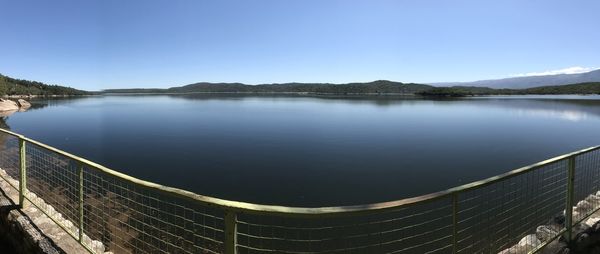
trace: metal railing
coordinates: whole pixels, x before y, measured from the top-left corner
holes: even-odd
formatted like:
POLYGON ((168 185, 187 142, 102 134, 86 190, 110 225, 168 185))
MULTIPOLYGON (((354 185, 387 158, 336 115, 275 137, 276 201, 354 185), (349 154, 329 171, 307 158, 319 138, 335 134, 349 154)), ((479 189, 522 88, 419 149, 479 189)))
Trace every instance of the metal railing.
POLYGON ((497 253, 516 244, 528 252, 537 252, 562 235, 573 240, 572 230, 577 223, 584 222, 600 208, 600 164, 600 145, 560 156, 480 181, 443 191, 412 198, 374 204, 338 207, 304 208, 254 204, 213 198, 137 179, 15 133, 0 128, 0 177, 19 193, 19 205, 31 203, 44 213, 90 252, 139 253, 402 253, 497 253), (526 236, 536 233, 537 226, 547 225, 549 220, 555 225, 543 241, 526 236))

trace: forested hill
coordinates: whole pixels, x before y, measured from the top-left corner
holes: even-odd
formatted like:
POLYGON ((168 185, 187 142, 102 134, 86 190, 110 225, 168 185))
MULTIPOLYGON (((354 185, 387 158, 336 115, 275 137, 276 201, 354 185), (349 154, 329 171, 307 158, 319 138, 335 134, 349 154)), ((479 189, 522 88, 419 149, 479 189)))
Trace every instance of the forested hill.
POLYGON ((7 95, 40 95, 44 96, 53 95, 83 95, 88 94, 88 92, 68 87, 55 85, 49 85, 41 82, 18 79, 16 79, 0 74, 0 96, 7 95))
POLYGON ((427 96, 465 96, 488 95, 515 95, 538 94, 600 94, 600 82, 594 82, 573 84, 556 86, 545 86, 523 89, 495 89, 486 87, 466 86, 438 87, 427 85, 411 83, 404 83, 381 80, 365 83, 353 83, 341 84, 319 83, 295 83, 273 84, 249 85, 238 83, 215 83, 201 82, 179 87, 174 87, 166 89, 146 89, 142 88, 136 89, 118 89, 104 90, 103 93, 192 93, 196 92, 203 93, 301 93, 324 94, 415 94, 427 96))
POLYGON ((459 86, 447 87, 436 87, 416 94, 427 96, 447 96, 452 97, 476 95, 537 95, 580 94, 600 94, 600 82, 588 82, 584 83, 572 84, 556 86, 543 86, 524 89, 496 89, 484 87, 459 86))
POLYGON ((248 85, 240 83, 215 83, 201 82, 179 87, 174 87, 166 89, 114 89, 104 90, 105 93, 188 93, 195 92, 218 93, 298 93, 347 94, 376 94, 380 93, 397 94, 413 94, 425 91, 433 88, 432 86, 420 84, 395 82, 393 81, 380 80, 366 83, 331 84, 329 83, 294 83, 272 84, 248 85))
POLYGON ((600 82, 585 82, 587 83, 570 84, 566 85, 554 86, 546 86, 530 88, 523 90, 529 93, 542 94, 600 94, 600 82))
MULTIPOLYGON (((213 83, 203 82, 177 87, 173 87, 166 89, 114 89, 104 90, 103 93, 191 93, 195 92, 214 93, 301 93, 324 94, 416 94, 428 96, 455 96, 488 95, 552 94, 600 94, 600 82, 592 82, 553 86, 543 86, 524 89, 495 89, 486 87, 466 86, 438 87, 423 84, 405 83, 384 80, 372 81, 374 82, 337 84, 325 83, 292 83, 249 85, 238 83, 213 83)), ((63 86, 45 84, 41 82, 17 79, 0 74, 0 96, 7 95, 40 95, 44 96, 59 95, 84 95, 93 93, 63 86)))

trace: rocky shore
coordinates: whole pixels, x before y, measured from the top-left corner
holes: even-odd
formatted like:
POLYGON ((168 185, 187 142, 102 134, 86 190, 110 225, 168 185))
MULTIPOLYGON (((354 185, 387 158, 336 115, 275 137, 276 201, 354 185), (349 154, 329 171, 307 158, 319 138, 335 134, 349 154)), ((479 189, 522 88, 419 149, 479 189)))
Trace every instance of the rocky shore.
POLYGON ((27 99, 36 98, 60 98, 71 97, 84 96, 82 95, 74 95, 63 94, 59 95, 5 95, 1 97, 4 98, 14 99, 25 98, 29 98, 27 99))
MULTIPOLYGON (((600 203, 600 190, 596 193, 590 195, 583 200, 579 201, 573 208, 573 218, 579 218, 592 213, 589 217, 578 224, 574 225, 572 232, 573 240, 567 244, 565 237, 561 236, 552 241, 542 249, 540 253, 549 254, 585 254, 592 253, 596 254, 600 253, 600 211, 595 211, 600 203)), ((544 243, 557 236, 561 230, 565 228, 565 217, 564 212, 550 219, 546 225, 541 225, 537 227, 535 234, 531 234, 524 237, 515 245, 498 253, 501 254, 523 254, 528 253, 544 243)))
POLYGON ((23 99, 12 100, 8 99, 4 99, 0 98, 0 116, 7 116, 13 114, 14 112, 27 110, 31 105, 29 102, 23 99))

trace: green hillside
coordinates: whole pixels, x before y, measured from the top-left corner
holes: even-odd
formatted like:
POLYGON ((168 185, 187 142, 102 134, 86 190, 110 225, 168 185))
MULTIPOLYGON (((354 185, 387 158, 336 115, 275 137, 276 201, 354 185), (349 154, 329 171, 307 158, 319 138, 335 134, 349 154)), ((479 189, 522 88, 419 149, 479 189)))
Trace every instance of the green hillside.
POLYGON ((240 83, 214 83, 202 82, 178 87, 174 87, 166 89, 147 89, 141 88, 104 90, 103 93, 222 93, 300 93, 323 94, 415 94, 425 96, 454 97, 467 96, 490 95, 517 95, 540 94, 600 94, 600 82, 584 83, 555 86, 546 86, 524 89, 495 89, 486 87, 466 86, 436 87, 428 85, 411 83, 404 83, 384 80, 372 81, 374 82, 360 83, 332 84, 328 83, 294 83, 272 84, 248 85, 240 83))
POLYGON ((466 96, 489 95, 525 95, 570 94, 600 94, 600 82, 589 82, 587 83, 583 83, 555 86, 545 86, 523 89, 496 89, 484 87, 457 86, 449 87, 437 87, 424 91, 416 93, 425 96, 457 97, 466 96))
POLYGON ((583 83, 564 85, 558 86, 546 86, 524 89, 525 93, 536 94, 600 94, 600 82, 589 82, 583 83))
POLYGON ((88 94, 88 92, 68 87, 61 86, 55 85, 50 85, 35 81, 24 80, 20 79, 16 79, 0 74, 0 96, 7 95, 44 95, 42 96, 51 95, 81 95, 88 94))

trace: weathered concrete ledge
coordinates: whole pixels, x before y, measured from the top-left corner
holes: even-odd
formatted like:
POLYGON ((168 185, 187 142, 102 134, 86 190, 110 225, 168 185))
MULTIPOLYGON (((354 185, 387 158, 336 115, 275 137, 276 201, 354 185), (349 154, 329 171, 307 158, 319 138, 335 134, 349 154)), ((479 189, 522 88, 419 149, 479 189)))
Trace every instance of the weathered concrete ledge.
POLYGON ((5 194, 4 192, 0 190, 0 237, 7 240, 12 246, 16 253, 30 254, 59 254, 66 253, 61 249, 35 225, 31 219, 21 211, 18 208, 5 194))

